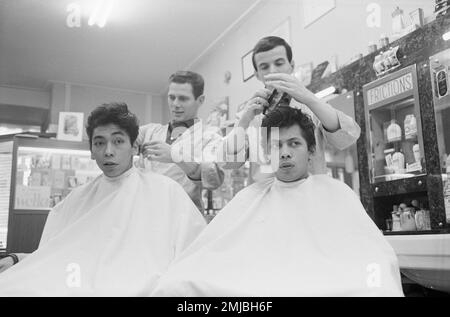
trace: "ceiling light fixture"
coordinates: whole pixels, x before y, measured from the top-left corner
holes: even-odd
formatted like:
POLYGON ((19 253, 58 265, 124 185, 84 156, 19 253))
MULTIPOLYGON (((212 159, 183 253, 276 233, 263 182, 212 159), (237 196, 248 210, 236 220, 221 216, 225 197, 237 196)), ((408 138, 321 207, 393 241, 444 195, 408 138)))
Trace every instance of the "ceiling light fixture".
POLYGON ((96 24, 101 28, 103 28, 106 24, 115 4, 115 0, 103 0, 98 2, 96 7, 94 9, 89 18, 88 23, 89 26, 94 26, 92 25, 96 24))

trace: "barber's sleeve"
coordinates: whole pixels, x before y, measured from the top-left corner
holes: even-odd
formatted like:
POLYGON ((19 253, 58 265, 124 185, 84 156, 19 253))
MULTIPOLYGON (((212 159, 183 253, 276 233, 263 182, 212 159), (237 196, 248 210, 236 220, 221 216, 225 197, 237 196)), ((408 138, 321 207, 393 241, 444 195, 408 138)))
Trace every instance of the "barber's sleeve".
POLYGON ((354 119, 340 111, 336 110, 340 126, 340 129, 334 132, 329 132, 320 124, 321 128, 328 143, 336 148, 336 149, 341 150, 345 149, 356 143, 356 142, 360 135, 361 131, 359 126, 354 119))
POLYGON ((145 143, 144 142, 146 133, 149 127, 150 126, 146 125, 144 126, 140 126, 139 128, 139 132, 138 136, 136 140, 136 144, 139 146, 140 146, 145 143))

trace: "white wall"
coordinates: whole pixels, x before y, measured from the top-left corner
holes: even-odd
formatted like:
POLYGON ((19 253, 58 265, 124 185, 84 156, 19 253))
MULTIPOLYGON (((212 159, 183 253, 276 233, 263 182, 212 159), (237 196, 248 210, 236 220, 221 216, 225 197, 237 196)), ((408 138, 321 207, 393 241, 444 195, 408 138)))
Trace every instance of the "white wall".
POLYGON ((0 87, 0 104, 13 105, 35 107, 40 108, 49 109, 50 105, 50 91, 31 89, 14 88, 8 87, 0 87))
POLYGON ((153 122, 158 123, 168 122, 164 119, 166 115, 163 108, 163 98, 158 95, 152 95, 141 92, 126 91, 109 88, 87 86, 79 84, 74 84, 59 82, 53 82, 48 92, 34 89, 22 88, 0 87, 0 104, 35 107, 47 109, 51 109, 51 124, 58 124, 59 112, 65 111, 78 112, 84 112, 86 121, 88 115, 95 107, 104 103, 116 101, 127 103, 131 111, 136 114, 141 124, 153 122))
POLYGON ((263 0, 260 5, 230 32, 219 41, 217 45, 193 65, 191 69, 203 75, 206 83, 205 90, 207 97, 206 106, 200 109, 200 116, 205 120, 210 111, 209 105, 225 96, 230 96, 230 116, 234 116, 237 106, 246 100, 258 89, 262 87, 255 77, 244 83, 242 79, 241 58, 244 54, 251 50, 259 39, 270 34, 289 17, 291 26, 290 30, 291 38, 290 43, 293 49, 294 60, 298 65, 313 61, 314 67, 326 60, 330 60, 330 56, 338 54, 338 64, 343 64, 359 53, 366 55, 369 42, 373 41, 378 44, 381 34, 391 35, 392 31, 392 23, 391 14, 397 5, 407 14, 418 8, 423 8, 426 17, 431 15, 434 9, 434 1, 426 0, 336 0, 336 8, 320 19, 306 28, 303 27, 302 0, 263 0), (379 28, 369 28, 366 21, 368 16, 367 6, 372 3, 378 3, 381 8, 381 24, 379 28), (232 79, 228 85, 223 82, 224 74, 228 69, 232 74, 232 79))
POLYGON ((159 123, 163 123, 162 104, 161 97, 139 92, 128 91, 99 87, 86 86, 76 84, 54 83, 53 88, 53 95, 57 97, 52 100, 52 123, 57 123, 57 116, 60 111, 80 112, 84 112, 84 119, 85 123, 90 112, 96 107, 104 103, 115 102, 125 102, 129 108, 138 118, 141 125, 152 122, 159 123))

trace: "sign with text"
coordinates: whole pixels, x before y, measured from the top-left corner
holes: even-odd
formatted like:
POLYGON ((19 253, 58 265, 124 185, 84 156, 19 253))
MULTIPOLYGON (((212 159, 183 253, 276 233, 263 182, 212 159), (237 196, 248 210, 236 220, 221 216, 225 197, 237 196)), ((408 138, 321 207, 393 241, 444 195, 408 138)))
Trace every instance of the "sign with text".
POLYGON ((413 73, 407 73, 407 74, 369 90, 368 89, 367 95, 368 105, 370 106, 384 101, 391 98, 413 90, 414 86, 413 81, 413 73))
POLYGON ((51 188, 48 186, 30 186, 16 185, 15 202, 15 209, 24 210, 50 210, 50 200, 51 188))

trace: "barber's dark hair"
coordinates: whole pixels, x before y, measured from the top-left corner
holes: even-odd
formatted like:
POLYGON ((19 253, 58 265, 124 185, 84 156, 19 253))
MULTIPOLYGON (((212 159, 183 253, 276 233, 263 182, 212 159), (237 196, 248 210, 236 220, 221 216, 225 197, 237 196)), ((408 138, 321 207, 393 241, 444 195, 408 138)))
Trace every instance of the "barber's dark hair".
POLYGON ((286 105, 285 107, 280 107, 268 113, 264 118, 261 126, 267 129, 261 129, 268 132, 265 136, 263 132, 263 138, 267 137, 266 141, 269 141, 271 128, 288 128, 292 126, 297 125, 301 128, 302 136, 306 140, 309 152, 314 153, 316 145, 315 132, 315 125, 309 115, 304 113, 299 109, 295 109, 286 105))
POLYGON ((100 126, 104 126, 110 124, 115 124, 126 132, 130 139, 131 144, 133 145, 137 138, 139 131, 139 123, 137 117, 129 111, 126 103, 112 102, 114 103, 106 103, 94 109, 90 114, 87 121, 86 131, 89 138, 90 147, 92 150, 92 138, 94 129, 100 126))
POLYGON ((289 62, 293 61, 292 60, 292 49, 290 45, 282 38, 275 36, 270 36, 262 38, 258 41, 253 50, 252 59, 252 61, 255 71, 257 70, 257 66, 255 60, 255 56, 257 53, 269 51, 278 46, 284 46, 286 50, 288 61, 289 62))
POLYGON ((172 83, 184 84, 187 83, 191 85, 192 87, 193 94, 195 98, 196 99, 204 93, 204 81, 203 77, 199 74, 194 72, 188 71, 177 71, 176 73, 172 74, 169 78, 169 82, 172 83))

